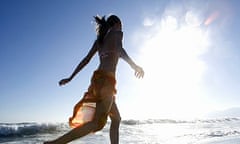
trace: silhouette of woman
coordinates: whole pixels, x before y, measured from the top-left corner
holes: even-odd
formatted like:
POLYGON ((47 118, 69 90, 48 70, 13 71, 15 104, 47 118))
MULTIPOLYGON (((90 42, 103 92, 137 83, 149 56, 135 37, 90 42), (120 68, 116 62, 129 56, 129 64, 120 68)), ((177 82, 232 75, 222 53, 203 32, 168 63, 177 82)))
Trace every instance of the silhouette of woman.
POLYGON ((119 58, 124 59, 135 71, 135 75, 138 79, 144 76, 144 72, 142 68, 135 64, 131 58, 128 55, 122 46, 123 33, 122 30, 122 24, 119 18, 115 15, 110 15, 106 20, 104 15, 103 17, 97 16, 94 17, 97 25, 96 31, 97 33, 97 38, 92 47, 88 53, 85 57, 79 64, 73 72, 69 78, 63 79, 59 82, 59 85, 63 85, 71 81, 78 72, 81 71, 84 66, 88 64, 92 57, 98 52, 100 63, 96 71, 95 70, 91 79, 91 83, 87 91, 84 96, 81 100, 74 108, 73 117, 69 120, 70 126, 76 127, 75 128, 55 140, 44 142, 44 144, 64 144, 93 132, 99 131, 105 126, 108 115, 111 119, 110 134, 110 138, 111 144, 119 144, 119 126, 121 118, 115 101, 114 96, 116 94, 115 83, 116 85, 115 74, 117 65, 119 58), (96 103, 96 108, 92 120, 77 126, 75 126, 73 120, 76 116, 78 110, 82 107, 84 102, 92 102, 96 103))

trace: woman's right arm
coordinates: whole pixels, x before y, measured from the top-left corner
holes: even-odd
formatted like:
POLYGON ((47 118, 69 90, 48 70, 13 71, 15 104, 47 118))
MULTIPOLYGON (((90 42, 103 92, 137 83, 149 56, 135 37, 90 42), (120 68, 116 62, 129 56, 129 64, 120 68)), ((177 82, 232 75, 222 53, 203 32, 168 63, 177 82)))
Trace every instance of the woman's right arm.
POLYGON ((97 41, 95 41, 92 47, 88 53, 78 65, 73 72, 69 78, 63 79, 59 82, 59 84, 60 86, 65 84, 72 80, 79 71, 81 71, 84 66, 88 64, 91 59, 96 53, 98 49, 98 46, 97 41))

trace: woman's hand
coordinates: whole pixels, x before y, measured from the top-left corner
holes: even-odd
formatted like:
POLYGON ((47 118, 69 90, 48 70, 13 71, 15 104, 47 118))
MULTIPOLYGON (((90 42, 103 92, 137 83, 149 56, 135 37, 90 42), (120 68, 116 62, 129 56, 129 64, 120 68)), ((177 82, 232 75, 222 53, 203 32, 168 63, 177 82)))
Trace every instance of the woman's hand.
POLYGON ((69 78, 65 78, 67 79, 61 79, 63 80, 59 81, 59 85, 61 86, 66 84, 67 83, 71 81, 71 79, 69 78))
POLYGON ((138 78, 143 78, 144 74, 144 72, 142 68, 138 66, 135 66, 134 68, 135 72, 135 76, 138 78))

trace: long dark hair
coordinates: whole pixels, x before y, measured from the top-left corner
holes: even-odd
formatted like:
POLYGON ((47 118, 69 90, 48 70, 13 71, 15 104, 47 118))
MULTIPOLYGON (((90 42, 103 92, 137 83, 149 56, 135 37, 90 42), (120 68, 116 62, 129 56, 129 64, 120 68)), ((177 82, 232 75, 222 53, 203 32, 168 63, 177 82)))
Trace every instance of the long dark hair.
POLYGON ((101 45, 103 42, 103 40, 109 29, 117 23, 121 23, 121 21, 116 15, 112 15, 108 17, 106 21, 105 16, 101 17, 102 16, 94 16, 94 17, 96 24, 97 40, 101 45))

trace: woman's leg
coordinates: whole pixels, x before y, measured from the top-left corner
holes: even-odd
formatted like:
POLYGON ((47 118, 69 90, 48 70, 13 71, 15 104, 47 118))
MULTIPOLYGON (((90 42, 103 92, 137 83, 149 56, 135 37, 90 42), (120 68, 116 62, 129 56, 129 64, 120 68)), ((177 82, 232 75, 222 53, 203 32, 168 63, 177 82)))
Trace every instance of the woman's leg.
POLYGON ((106 98, 97 103, 95 115, 93 121, 87 123, 79 127, 73 129, 67 133, 53 141, 46 142, 43 144, 65 144, 76 139, 84 136, 92 132, 93 132, 97 131, 103 128, 106 122, 108 114, 113 102, 113 98, 111 97, 104 97, 106 98))
POLYGON ((112 105, 109 116, 110 116, 111 121, 110 132, 110 136, 111 144, 118 144, 119 142, 119 127, 121 119, 121 117, 119 111, 115 102, 112 105))

